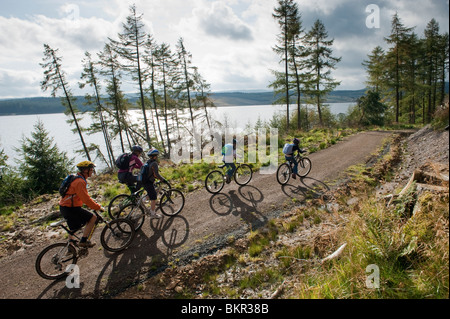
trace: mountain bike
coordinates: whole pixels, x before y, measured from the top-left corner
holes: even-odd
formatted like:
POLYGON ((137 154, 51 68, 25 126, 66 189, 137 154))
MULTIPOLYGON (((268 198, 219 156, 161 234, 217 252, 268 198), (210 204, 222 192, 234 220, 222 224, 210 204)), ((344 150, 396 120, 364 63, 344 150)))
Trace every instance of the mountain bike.
MULTIPOLYGON (((185 198, 183 194, 180 190, 171 188, 167 189, 167 183, 155 182, 155 188, 160 198, 158 204, 161 211, 165 216, 172 217, 178 215, 184 207, 185 202, 185 198)), ((144 193, 145 189, 142 189, 132 195, 138 199, 125 205, 118 210, 114 216, 114 218, 125 218, 132 221, 137 232, 143 225, 148 208, 147 207, 147 194, 144 193)))
MULTIPOLYGON (((142 194, 143 189, 139 190, 130 194, 120 194, 116 196, 112 199, 108 205, 107 211, 111 219, 117 218, 119 212, 126 206, 130 204, 136 204, 140 198, 142 194)), ((172 189, 170 183, 166 181, 163 182, 158 180, 155 184, 155 189, 158 195, 162 195, 163 191, 164 190, 172 189)))
MULTIPOLYGON (((88 248, 78 246, 83 227, 75 231, 71 231, 66 224, 66 219, 50 224, 51 227, 61 227, 70 235, 76 238, 76 240, 69 238, 67 242, 61 242, 52 244, 43 249, 37 257, 35 264, 35 268, 38 274, 43 278, 51 280, 55 280, 63 278, 69 274, 67 266, 76 264, 79 259, 87 256, 89 252, 88 248)), ((135 231, 133 223, 126 219, 115 219, 111 221, 105 221, 95 210, 94 213, 97 218, 96 222, 88 238, 90 240, 99 223, 104 223, 106 224, 101 233, 100 237, 101 245, 107 250, 111 252, 119 252, 127 248, 133 241, 135 235, 135 231)))
MULTIPOLYGON (((287 161, 283 163, 278 167, 276 175, 278 183, 284 185, 288 183, 290 179, 293 172, 293 163, 287 161)), ((300 177, 306 177, 310 172, 312 167, 312 163, 310 159, 299 154, 294 157, 298 163, 298 171, 297 175, 300 177)))
MULTIPOLYGON (((227 177, 226 174, 227 170, 222 169, 227 166, 224 163, 224 165, 217 166, 223 170, 215 170, 209 173, 205 179, 205 186, 208 192, 215 194, 220 192, 223 188, 226 182, 227 177)), ((234 172, 233 177, 236 183, 242 186, 247 185, 250 181, 252 177, 252 169, 248 164, 244 164, 238 163, 234 172)))

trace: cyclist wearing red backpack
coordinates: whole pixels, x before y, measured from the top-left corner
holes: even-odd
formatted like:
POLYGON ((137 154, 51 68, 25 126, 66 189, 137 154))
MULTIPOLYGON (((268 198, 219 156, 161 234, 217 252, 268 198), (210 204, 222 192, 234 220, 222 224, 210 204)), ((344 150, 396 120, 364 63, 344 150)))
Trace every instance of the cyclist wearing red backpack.
POLYGON ((123 163, 118 172, 118 179, 121 184, 126 184, 132 193, 133 193, 140 189, 141 187, 137 180, 137 176, 133 174, 133 170, 140 169, 143 165, 142 161, 139 158, 143 151, 143 147, 136 145, 132 147, 132 154, 123 154, 120 156, 127 156, 123 163))

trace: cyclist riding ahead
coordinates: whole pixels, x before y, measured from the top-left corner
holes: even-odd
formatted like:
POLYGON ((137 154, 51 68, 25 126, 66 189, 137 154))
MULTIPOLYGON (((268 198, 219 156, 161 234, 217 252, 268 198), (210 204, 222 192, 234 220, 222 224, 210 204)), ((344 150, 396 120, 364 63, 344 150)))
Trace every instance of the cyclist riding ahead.
POLYGON ((236 139, 233 139, 233 144, 225 144, 222 150, 223 159, 221 160, 224 162, 227 169, 226 179, 226 183, 228 184, 230 183, 233 176, 234 172, 236 169, 236 163, 235 165, 234 160, 236 157, 236 146, 237 142, 236 139))
POLYGON ((304 152, 306 151, 300 149, 299 147, 300 141, 297 137, 293 139, 293 144, 285 144, 284 149, 283 147, 283 152, 285 155, 285 159, 294 165, 293 169, 292 170, 292 178, 296 180, 296 176, 298 173, 298 163, 296 159, 295 158, 294 154, 297 150, 298 154, 306 153, 304 152))
POLYGON ((147 154, 149 157, 149 159, 145 165, 148 165, 147 171, 144 172, 142 178, 142 183, 146 192, 147 190, 148 197, 151 203, 151 208, 148 212, 151 218, 159 218, 163 217, 155 212, 156 207, 157 193, 154 184, 156 178, 166 183, 166 180, 159 174, 158 159, 159 151, 156 149, 151 149, 147 154))
POLYGON ((91 177, 95 172, 95 164, 89 161, 84 161, 77 164, 78 172, 75 178, 71 183, 65 195, 61 199, 59 203, 60 207, 60 212, 67 221, 68 226, 70 230, 75 231, 86 225, 81 239, 79 245, 80 247, 87 248, 93 247, 96 243, 92 243, 86 240, 93 229, 94 228, 97 217, 81 206, 84 204, 90 208, 97 211, 104 211, 101 205, 95 202, 88 193, 87 188, 87 178, 91 177))
POLYGON ((133 174, 133 170, 142 168, 143 164, 139 157, 143 152, 143 147, 136 145, 132 147, 132 152, 127 163, 124 168, 119 169, 118 174, 118 179, 121 184, 126 184, 129 189, 133 193, 140 189, 142 186, 137 180, 137 176, 133 174))

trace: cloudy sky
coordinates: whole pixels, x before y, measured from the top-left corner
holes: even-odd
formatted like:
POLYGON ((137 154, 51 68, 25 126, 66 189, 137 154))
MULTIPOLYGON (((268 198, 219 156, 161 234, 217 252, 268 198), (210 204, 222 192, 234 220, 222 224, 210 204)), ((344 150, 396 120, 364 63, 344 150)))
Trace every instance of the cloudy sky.
MULTIPOLYGON (((193 63, 211 86, 212 91, 249 90, 267 90, 267 86, 273 79, 270 69, 280 69, 279 59, 272 50, 280 30, 272 15, 278 0, 88 0, 84 1, 38 0, 1 0, 0 13, 0 99, 21 97, 50 96, 50 92, 42 92, 40 86, 43 76, 43 71, 39 64, 42 60, 44 43, 58 50, 63 59, 63 65, 75 94, 84 93, 76 89, 81 72, 81 63, 85 50, 95 54, 102 49, 108 38, 116 38, 129 11, 129 6, 135 2, 139 13, 143 13, 147 29, 158 43, 168 43, 174 51, 177 40, 182 36, 186 47, 193 55, 193 63)), ((335 38, 334 55, 343 58, 333 76, 342 82, 338 89, 360 89, 364 87, 365 72, 361 64, 375 46, 388 47, 383 39, 390 33, 390 20, 397 11, 405 26, 414 27, 417 34, 421 37, 427 24, 433 17, 440 23, 441 33, 449 31, 449 0, 298 0, 304 27, 308 31, 316 19, 322 20, 331 38, 335 38)), ((131 85, 127 91, 135 89, 131 85)))

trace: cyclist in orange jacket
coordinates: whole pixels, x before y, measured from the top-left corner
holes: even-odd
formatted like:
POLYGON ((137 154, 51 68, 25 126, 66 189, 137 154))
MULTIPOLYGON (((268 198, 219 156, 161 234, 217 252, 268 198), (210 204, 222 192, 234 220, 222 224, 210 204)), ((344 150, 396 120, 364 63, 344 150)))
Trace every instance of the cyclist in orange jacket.
POLYGON ((77 164, 78 172, 75 178, 70 185, 64 197, 62 197, 59 203, 61 213, 66 220, 69 227, 72 231, 75 231, 86 225, 79 246, 88 248, 92 247, 96 244, 86 240, 95 225, 96 220, 96 216, 82 207, 83 203, 93 210, 104 211, 101 205, 95 202, 90 196, 87 190, 87 178, 91 177, 95 172, 95 164, 89 161, 84 161, 77 164))

